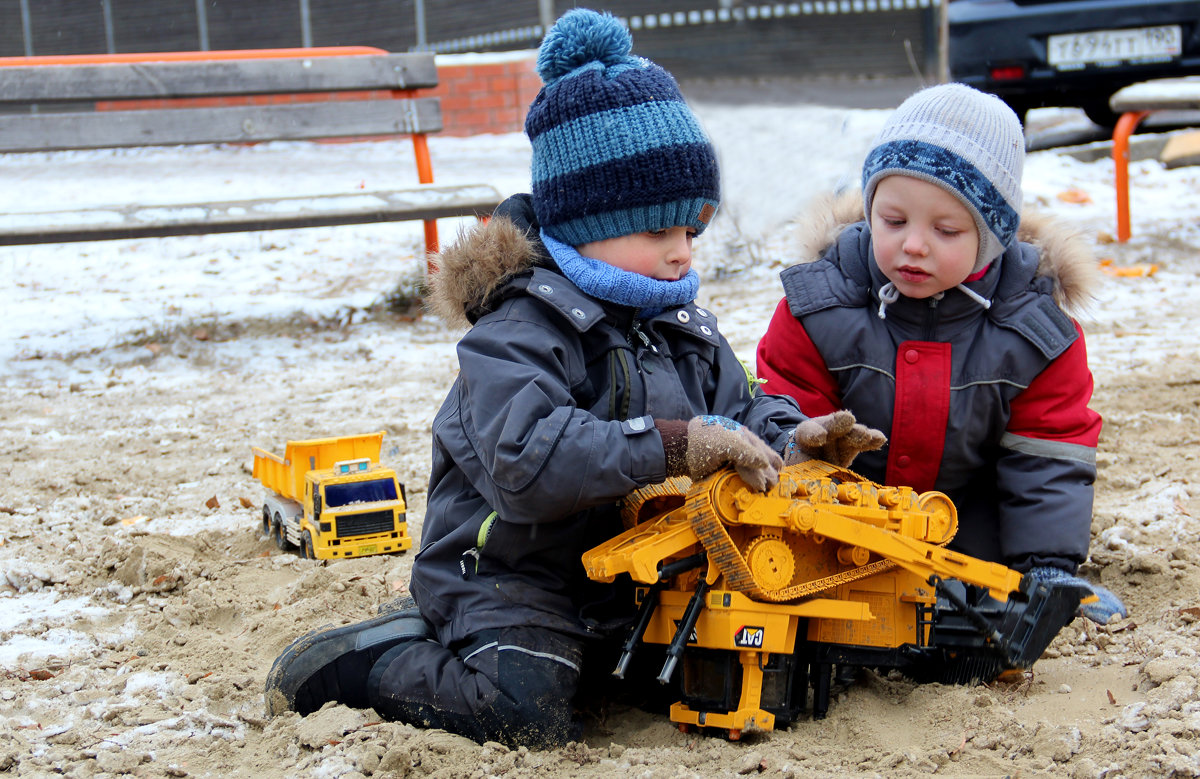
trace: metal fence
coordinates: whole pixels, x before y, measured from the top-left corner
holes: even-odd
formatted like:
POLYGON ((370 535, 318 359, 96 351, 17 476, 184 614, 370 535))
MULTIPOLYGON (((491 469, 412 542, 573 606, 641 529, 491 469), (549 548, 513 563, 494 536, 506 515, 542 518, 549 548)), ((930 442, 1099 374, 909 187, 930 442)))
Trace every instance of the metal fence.
MULTIPOLYGON (((171 0, 0 0, 0 56, 14 56, 350 45, 371 45, 391 51, 427 50, 442 53, 536 48, 549 22, 576 4, 563 0, 171 0)), ((757 3, 735 0, 611 0, 586 5, 621 17, 634 33, 635 52, 656 60, 681 78, 831 75, 903 75, 932 72, 936 64, 936 0, 814 0, 786 3, 757 3)))

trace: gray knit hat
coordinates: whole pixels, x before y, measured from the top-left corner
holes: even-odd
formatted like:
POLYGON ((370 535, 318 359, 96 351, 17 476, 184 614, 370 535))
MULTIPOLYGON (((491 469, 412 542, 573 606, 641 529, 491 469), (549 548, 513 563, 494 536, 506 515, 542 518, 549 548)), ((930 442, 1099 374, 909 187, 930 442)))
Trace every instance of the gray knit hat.
POLYGON ((1001 99, 962 84, 950 83, 924 89, 907 98, 884 124, 864 162, 862 181, 865 213, 869 221, 876 186, 886 175, 903 174, 933 183, 962 200, 974 218, 980 237, 979 250, 973 271, 980 271, 1015 241, 1022 202, 1021 182, 1025 147, 1022 127, 1015 113, 1001 99))

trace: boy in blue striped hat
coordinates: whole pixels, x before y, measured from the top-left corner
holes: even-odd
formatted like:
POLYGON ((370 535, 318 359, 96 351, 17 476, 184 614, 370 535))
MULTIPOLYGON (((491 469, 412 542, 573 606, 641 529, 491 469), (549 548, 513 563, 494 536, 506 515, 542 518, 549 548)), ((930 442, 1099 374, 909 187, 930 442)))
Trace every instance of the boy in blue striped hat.
POLYGON ((600 584, 586 579, 581 553, 621 532, 620 501, 631 492, 674 476, 702 477, 732 465, 751 489, 762 491, 776 485, 784 451, 823 455, 830 440, 882 445, 844 413, 835 425, 806 419, 791 399, 761 394, 718 329, 715 315, 694 303, 700 279, 692 268, 691 241, 708 226, 719 204, 719 176, 713 149, 668 72, 631 53, 630 34, 613 17, 579 9, 564 15, 544 39, 536 64, 545 85, 530 108, 525 127, 533 145, 532 195, 516 195, 439 257, 429 303, 447 322, 469 327, 458 346, 460 372, 433 424, 433 462, 420 552, 414 560, 411 587, 417 608, 395 611, 356 625, 317 631, 294 642, 277 660, 267 680, 268 711, 312 712, 328 701, 373 708, 382 716, 515 746, 554 747, 580 735, 573 705, 585 669, 603 677, 613 668, 634 601, 628 583, 600 584))

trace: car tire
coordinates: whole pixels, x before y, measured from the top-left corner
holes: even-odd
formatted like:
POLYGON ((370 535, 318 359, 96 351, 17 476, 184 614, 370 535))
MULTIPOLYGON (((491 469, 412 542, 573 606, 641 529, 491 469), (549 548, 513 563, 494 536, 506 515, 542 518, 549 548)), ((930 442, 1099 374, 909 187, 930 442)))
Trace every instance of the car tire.
POLYGON ((1108 94, 1083 101, 1082 109, 1090 121, 1103 128, 1111 130, 1121 115, 1113 112, 1108 103, 1108 94))
POLYGON ((1026 125, 1026 120, 1027 114, 1030 109, 1030 105, 1027 101, 1010 98, 1004 98, 1004 102, 1009 106, 1016 115, 1023 127, 1026 125))
POLYGON ((316 559, 316 558, 311 535, 309 531, 304 531, 301 541, 301 547, 302 557, 306 559, 316 559))
POLYGON ((270 509, 264 505, 262 513, 262 532, 265 537, 270 537, 272 531, 270 509))

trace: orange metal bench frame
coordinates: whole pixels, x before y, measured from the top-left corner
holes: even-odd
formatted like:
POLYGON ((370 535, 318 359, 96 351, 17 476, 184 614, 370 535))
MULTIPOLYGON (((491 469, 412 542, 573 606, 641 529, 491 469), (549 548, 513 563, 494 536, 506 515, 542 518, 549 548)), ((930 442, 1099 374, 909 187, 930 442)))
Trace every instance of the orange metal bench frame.
MULTIPOLYGON (((256 59, 344 56, 365 56, 387 54, 386 50, 365 46, 336 46, 328 47, 199 51, 60 55, 43 55, 28 57, 0 57, 0 66, 27 66, 118 63, 256 59)), ((412 139, 419 184, 432 184, 434 180, 426 133, 412 133, 412 139)), ((439 243, 436 220, 423 220, 427 256, 439 251, 439 243)), ((390 98, 406 98, 414 95, 416 90, 390 90, 390 98)))
POLYGON ((1115 125, 1112 138, 1112 153, 1115 171, 1116 219, 1117 241, 1123 243, 1128 241, 1131 236, 1129 204, 1129 177, 1128 173, 1129 155, 1129 139, 1143 119, 1153 111, 1133 111, 1122 114, 1115 125))
POLYGON ((1128 168, 1130 152, 1130 137, 1145 118, 1154 113, 1161 112, 1200 110, 1200 82, 1195 76, 1157 79, 1130 85, 1116 91, 1110 98, 1110 106, 1119 116, 1112 133, 1112 153, 1115 171, 1115 179, 1117 242, 1127 242, 1131 236, 1128 168))

